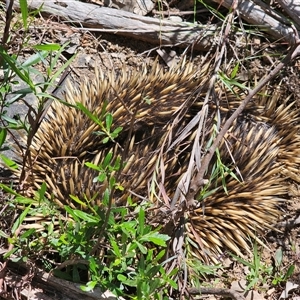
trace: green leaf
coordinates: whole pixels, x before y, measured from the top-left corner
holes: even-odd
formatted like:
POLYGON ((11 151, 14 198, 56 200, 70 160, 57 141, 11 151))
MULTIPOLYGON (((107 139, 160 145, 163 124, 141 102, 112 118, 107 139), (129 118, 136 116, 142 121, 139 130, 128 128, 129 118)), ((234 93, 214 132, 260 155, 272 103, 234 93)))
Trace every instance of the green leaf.
POLYGON ((139 234, 142 236, 144 232, 144 228, 145 216, 145 211, 141 208, 139 212, 138 218, 139 222, 139 223, 138 226, 139 224, 138 230, 139 228, 139 234))
POLYGON ((255 278, 254 277, 248 285, 247 285, 246 289, 247 291, 254 287, 257 283, 258 283, 259 279, 260 278, 256 277, 255 278))
POLYGON ((88 214, 88 213, 78 210, 73 210, 74 215, 83 220, 90 223, 98 223, 100 221, 99 218, 96 217, 88 214))
POLYGON ((51 51, 57 51, 62 47, 58 44, 54 43, 51 43, 49 44, 33 45, 32 47, 37 50, 41 50, 50 52, 51 51))
POLYGON ((45 182, 44 181, 38 191, 39 199, 40 200, 42 200, 44 198, 47 187, 45 182))
POLYGON ((154 261, 153 254, 154 249, 152 248, 153 249, 148 249, 146 259, 146 261, 149 261, 154 262, 156 259, 154 261))
POLYGON ((238 256, 231 253, 229 254, 234 258, 240 263, 241 263, 246 266, 251 270, 254 269, 254 265, 239 257, 238 256))
POLYGON ((14 72, 16 74, 26 83, 27 83, 34 92, 35 88, 35 87, 29 76, 29 74, 21 72, 18 66, 17 65, 17 61, 15 60, 11 57, 4 51, 2 47, 0 47, 0 55, 6 62, 11 68, 14 72))
POLYGON ((145 102, 149 105, 151 105, 152 101, 151 103, 151 98, 149 96, 145 96, 144 99, 145 102))
POLYGON ((122 131, 123 127, 118 127, 113 131, 112 135, 113 133, 114 137, 117 137, 120 132, 122 131))
POLYGON ((95 123, 99 125, 101 124, 102 126, 101 122, 99 122, 98 118, 89 111, 81 102, 77 102, 76 105, 76 107, 80 109, 83 112, 95 123))
POLYGON ((233 69, 230 75, 231 79, 234 79, 235 78, 239 68, 239 63, 237 63, 233 69))
POLYGON ((21 67, 26 68, 39 63, 44 60, 43 59, 47 57, 49 53, 48 51, 42 51, 37 53, 36 53, 32 55, 23 63, 22 63, 21 67))
POLYGON ((275 256, 275 263, 276 267, 279 267, 281 265, 283 257, 283 253, 282 248, 278 248, 276 251, 275 256))
POLYGON ((157 273, 158 275, 158 273, 162 267, 160 266, 162 265, 155 265, 157 266, 152 266, 148 271, 147 269, 147 274, 150 278, 154 278, 157 273))
POLYGON ((112 114, 108 113, 106 116, 106 127, 109 132, 113 121, 113 119, 112 114))
POLYGON ((206 192, 205 190, 205 194, 204 192, 199 199, 203 200, 213 194, 218 190, 219 190, 219 186, 218 188, 213 189, 206 192))
POLYGON ((27 22, 28 16, 28 11, 27 0, 21 0, 19 1, 21 12, 23 23, 25 30, 29 29, 28 28, 28 24, 27 22))
POLYGON ((9 123, 9 125, 19 125, 19 123, 14 119, 4 115, 3 117, 2 115, 2 119, 3 119, 9 123))
POLYGON ((121 253, 119 248, 115 240, 110 239, 111 245, 113 249, 115 255, 120 258, 121 257, 121 253))
POLYGON ((110 190, 107 188, 106 188, 103 194, 102 201, 102 202, 104 205, 108 205, 109 204, 110 196, 110 190))
MULTIPOLYGON (((133 280, 127 279, 121 282, 124 283, 122 284, 132 287, 136 287, 137 285, 137 280, 135 279, 133 280)), ((138 298, 141 299, 143 298, 138 298)), ((121 275, 120 273, 119 275, 121 275)))
POLYGON ((118 274, 117 277, 118 280, 122 282, 123 282, 127 281, 127 277, 122 274, 118 274))
POLYGON ((150 232, 139 239, 139 241, 150 242, 151 242, 159 246, 166 246, 166 241, 170 239, 170 237, 166 235, 155 232, 150 232))
POLYGON ((89 168, 93 169, 94 170, 100 171, 100 170, 99 166, 96 166, 95 164, 88 162, 86 162, 85 165, 89 168))
POLYGON ((68 214, 70 214, 72 217, 76 222, 79 222, 80 220, 75 214, 73 210, 73 209, 68 206, 65 205, 64 208, 68 214))
POLYGON ((16 203, 28 205, 34 202, 33 201, 33 200, 29 198, 27 198, 23 196, 19 195, 16 192, 15 196, 16 195, 15 199, 14 199, 16 203))
POLYGON ((110 266, 113 267, 120 266, 122 264, 122 260, 119 258, 115 258, 115 261, 114 259, 113 264, 112 262, 110 266))
POLYGON ((54 230, 54 225, 55 224, 51 223, 47 226, 47 235, 49 236, 53 234, 54 230))
POLYGON ((291 265, 288 269, 285 275, 285 278, 284 279, 286 280, 291 276, 293 275, 295 269, 295 265, 291 265))
POLYGON ((155 260, 158 261, 162 258, 164 257, 166 250, 162 250, 156 255, 155 260))
POLYGON ((104 138, 102 142, 104 143, 102 144, 105 144, 109 142, 110 138, 109 137, 105 137, 107 138, 104 138))
POLYGON ((13 248, 13 249, 6 253, 3 257, 5 259, 9 258, 10 256, 11 255, 15 253, 18 249, 19 248, 13 248))
POLYGON ((80 286, 81 290, 86 291, 84 292, 89 292, 93 290, 97 284, 97 281, 90 281, 86 283, 86 286, 80 286))
POLYGON ((173 280, 169 279, 171 278, 171 276, 169 273, 169 278, 168 283, 172 288, 177 290, 178 288, 178 287, 177 283, 173 280))
POLYGON ((94 134, 98 136, 102 136, 107 134, 106 133, 102 131, 95 131, 94 134))
MULTIPOLYGON (((53 84, 60 75, 68 68, 71 63, 75 58, 77 56, 73 55, 70 59, 67 60, 57 71, 52 77, 49 83, 52 84, 53 84)), ((66 43, 66 44, 62 46, 53 60, 51 64, 51 70, 52 70, 57 66, 57 62, 58 60, 61 56, 61 54, 69 43, 66 43)))
POLYGON ((135 241, 136 244, 139 249, 143 254, 147 254, 147 248, 137 241, 135 241))
POLYGON ((1 230, 0 231, 0 236, 6 239, 10 237, 6 234, 6 233, 1 230))
POLYGON ((116 181, 115 177, 111 177, 109 181, 110 187, 111 187, 115 186, 116 182, 116 181))
POLYGON ((25 239, 31 236, 36 230, 35 228, 32 228, 28 230, 23 233, 20 237, 20 239, 25 239))
POLYGON ((78 197, 73 195, 69 195, 69 197, 77 203, 84 207, 88 206, 87 205, 85 202, 81 201, 78 197))
POLYGON ((106 180, 107 176, 103 171, 102 173, 100 173, 97 177, 93 179, 93 182, 102 182, 106 180))
POLYGON ((29 88, 25 88, 18 90, 17 90, 13 92, 12 93, 12 94, 16 94, 17 96, 18 97, 14 97, 16 98, 12 100, 14 101, 18 100, 17 99, 25 96, 32 93, 33 92, 31 88, 27 87, 29 88))
POLYGON ((124 187, 119 184, 121 183, 116 183, 115 188, 116 190, 123 191, 124 189, 124 187))
POLYGON ((28 213, 31 207, 31 205, 29 205, 29 206, 25 208, 25 209, 17 219, 13 225, 11 230, 14 235, 16 231, 19 227, 20 227, 28 213))
POLYGON ((138 263, 138 270, 139 275, 144 277, 145 275, 146 268, 145 264, 145 260, 143 255, 141 255, 138 263))
POLYGON ((114 165, 114 170, 120 170, 121 166, 121 159, 120 155, 118 155, 114 165))
POLYGON ((103 163, 103 167, 104 169, 110 164, 113 154, 112 152, 109 152, 104 159, 103 163))
POLYGON ((6 139, 7 134, 7 130, 5 128, 1 128, 0 131, 0 147, 1 149, 6 139))

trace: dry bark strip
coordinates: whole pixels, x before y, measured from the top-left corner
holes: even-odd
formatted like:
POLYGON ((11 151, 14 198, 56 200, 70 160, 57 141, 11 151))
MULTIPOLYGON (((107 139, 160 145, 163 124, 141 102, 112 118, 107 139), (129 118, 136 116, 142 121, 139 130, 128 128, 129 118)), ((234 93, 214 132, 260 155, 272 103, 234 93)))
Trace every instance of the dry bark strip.
MULTIPOLYGON (((28 0, 28 6, 31 10, 35 10, 41 7, 44 14, 58 16, 71 24, 75 24, 79 27, 88 29, 91 31, 112 32, 112 33, 140 40, 158 45, 164 45, 184 47, 191 45, 197 50, 209 50, 221 38, 218 33, 220 31, 216 25, 196 25, 191 23, 179 22, 175 22, 154 18, 141 16, 128 12, 112 8, 102 7, 87 3, 71 0, 52 1, 28 0)), ((259 0, 254 0, 255 3, 250 0, 238 2, 238 10, 243 18, 248 22, 261 28, 277 39, 282 39, 291 43, 293 33, 288 25, 289 21, 284 17, 279 15, 259 0)), ((213 0, 230 9, 233 4, 232 0, 213 0)), ((15 0, 15 7, 19 7, 19 2, 15 0)), ((284 0, 287 2, 291 0, 284 0)))

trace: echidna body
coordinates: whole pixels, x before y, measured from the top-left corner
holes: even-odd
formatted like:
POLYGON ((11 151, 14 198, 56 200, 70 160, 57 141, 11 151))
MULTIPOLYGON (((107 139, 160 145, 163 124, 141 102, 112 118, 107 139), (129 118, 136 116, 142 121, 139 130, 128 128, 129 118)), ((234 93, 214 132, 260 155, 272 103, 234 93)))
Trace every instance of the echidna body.
MULTIPOLYGON (((242 124, 233 127, 231 133, 234 132, 234 137, 227 140, 228 146, 235 160, 236 164, 230 168, 241 181, 239 183, 231 174, 227 174, 226 183, 224 188, 222 181, 212 182, 208 190, 216 190, 213 194, 204 199, 200 206, 189 214, 189 234, 191 238, 199 243, 199 249, 195 251, 201 259, 208 261, 212 259, 216 261, 222 251, 222 246, 224 245, 235 252, 241 255, 244 250, 249 250, 247 239, 249 242, 249 237, 254 238, 264 230, 272 225, 278 218, 280 213, 277 207, 282 199, 287 193, 287 189, 283 179, 279 176, 281 167, 277 160, 279 150, 278 143, 278 136, 274 128, 263 125, 255 125, 249 130, 248 124, 242 124), (266 148, 266 140, 270 142, 266 148), (225 187, 228 192, 226 196, 225 187), (238 141, 234 142, 236 137, 238 141)), ((221 157, 226 159, 226 153, 227 149, 222 147, 221 150, 221 157)), ((225 159, 224 164, 231 161, 225 159)))
MULTIPOLYGON (((140 72, 127 73, 124 69, 120 74, 112 73, 106 76, 101 71, 92 83, 85 82, 81 86, 81 91, 69 86, 65 101, 74 106, 79 102, 97 117, 105 122, 102 115, 109 111, 114 118, 112 130, 120 126, 124 128, 118 138, 104 145, 102 135, 94 135, 102 129, 84 113, 76 108, 68 107, 59 102, 54 102, 35 137, 31 147, 31 164, 27 163, 26 168, 30 175, 27 179, 29 185, 35 184, 36 189, 45 181, 53 199, 61 207, 65 204, 76 206, 70 199, 69 194, 78 196, 81 200, 95 197, 100 205, 105 185, 92 182, 98 174, 85 166, 85 162, 101 163, 109 152, 113 152, 113 158, 122 157, 126 163, 118 181, 126 190, 121 194, 116 194, 115 205, 124 204, 128 196, 155 201, 158 207, 168 199, 172 199, 176 187, 188 169, 197 126, 191 127, 184 136, 185 129, 196 114, 200 113, 206 92, 205 81, 206 68, 201 72, 196 72, 192 64, 187 63, 165 72, 156 65, 149 71, 145 68, 140 72), (154 193, 148 194, 150 185, 154 193), (178 143, 172 143, 178 139, 178 143)), ((219 148, 222 163, 230 169, 232 174, 227 174, 225 184, 228 195, 224 189, 224 182, 220 178, 211 181, 208 189, 215 192, 201 199, 201 189, 199 188, 199 207, 186 213, 187 222, 186 226, 189 238, 194 241, 194 255, 202 260, 211 260, 216 261, 224 246, 239 254, 244 250, 249 250, 247 239, 256 235, 272 225, 280 214, 278 206, 288 193, 286 181, 297 177, 297 167, 300 162, 298 155, 300 146, 298 113, 291 109, 292 105, 284 102, 280 105, 275 93, 273 97, 261 97, 252 101, 240 117, 231 127, 219 148), (231 175, 240 179, 240 183, 231 175)), ((228 94, 220 104, 223 119, 241 103, 232 95, 228 94)), ((213 125, 214 119, 215 103, 211 102, 208 119, 207 128, 213 125)), ((206 130, 204 138, 210 138, 210 130, 206 130)), ((206 174, 209 179, 214 161, 206 174)), ((184 195, 187 190, 179 190, 184 195)))
POLYGON ((261 97, 251 103, 229 130, 220 147, 220 156, 223 162, 241 181, 240 183, 228 173, 225 186, 228 191, 226 195, 221 178, 211 183, 208 189, 217 191, 204 199, 200 206, 189 214, 189 224, 187 225, 189 236, 198 246, 194 253, 198 257, 206 261, 218 261, 218 257, 223 253, 222 249, 224 245, 229 249, 240 255, 245 250, 251 253, 249 246, 249 238, 258 240, 258 234, 269 228, 277 221, 280 214, 279 204, 286 200, 289 192, 288 181, 293 180, 299 181, 298 177, 299 171, 299 115, 295 107, 295 103, 279 105, 276 92, 272 97, 261 97))
MULTIPOLYGON (((30 150, 30 161, 35 163, 27 163, 26 168, 29 175, 27 179, 29 185, 34 184, 37 188, 45 181, 51 190, 54 201, 61 206, 66 203, 72 206, 69 195, 74 194, 82 198, 98 192, 98 185, 93 184, 92 178, 97 175, 85 166, 86 161, 98 162, 106 156, 109 151, 114 151, 114 157, 122 155, 126 164, 125 168, 129 169, 128 163, 132 165, 126 175, 125 181, 132 186, 133 182, 127 178, 134 178, 141 191, 148 185, 144 182, 138 183, 147 177, 147 173, 155 164, 155 160, 152 156, 162 142, 162 133, 164 129, 177 112, 189 107, 195 99, 195 92, 204 80, 203 74, 206 70, 196 71, 192 64, 184 63, 166 72, 155 63, 149 72, 146 66, 140 70, 129 72, 124 69, 117 74, 113 72, 105 75, 100 71, 92 82, 85 81, 78 90, 69 84, 66 96, 66 102, 74 107, 67 106, 58 101, 54 101, 32 142, 30 150), (76 103, 80 103, 106 126, 105 120, 107 113, 111 114, 114 120, 111 132, 118 127, 123 128, 116 142, 112 141, 107 144, 103 144, 103 134, 96 134, 104 130, 99 125, 82 111, 75 107, 76 103), (130 137, 129 149, 124 150, 125 142, 130 137), (146 171, 137 176, 137 169, 146 171), (134 133, 129 136, 130 130, 134 133), (135 156, 134 163, 132 157, 135 156)), ((97 200, 101 201, 101 192, 97 200)))

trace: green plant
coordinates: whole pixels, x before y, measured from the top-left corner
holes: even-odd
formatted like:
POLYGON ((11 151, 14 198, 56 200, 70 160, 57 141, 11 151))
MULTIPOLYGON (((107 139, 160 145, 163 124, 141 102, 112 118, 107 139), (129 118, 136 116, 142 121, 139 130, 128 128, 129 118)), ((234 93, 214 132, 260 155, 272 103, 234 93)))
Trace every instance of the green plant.
POLYGON ((44 183, 33 198, 29 198, 18 193, 11 187, 4 184, 0 184, 0 188, 8 195, 14 196, 9 202, 9 208, 20 214, 18 216, 12 225, 9 232, 0 231, 0 236, 6 240, 8 245, 8 250, 4 257, 6 259, 10 259, 26 261, 29 259, 42 259, 45 252, 52 251, 49 247, 47 240, 48 237, 56 234, 53 229, 59 220, 59 213, 56 207, 47 199, 45 197, 46 187, 44 183), (12 253, 15 256, 12 258, 12 253))
POLYGON ((295 265, 292 264, 288 266, 288 267, 285 273, 282 269, 283 257, 283 253, 282 248, 278 248, 276 251, 274 258, 273 274, 272 283, 275 286, 283 282, 286 282, 293 274, 295 269, 295 265))
POLYGON ((159 294, 160 290, 165 288, 167 283, 174 288, 178 288, 175 282, 171 279, 177 270, 173 270, 171 274, 166 273, 160 261, 165 255, 166 242, 170 237, 159 233, 159 228, 154 229, 150 226, 145 224, 145 209, 142 207, 138 207, 137 218, 130 221, 123 220, 120 222, 112 224, 111 230, 109 230, 109 241, 111 248, 107 256, 110 263, 106 271, 110 273, 110 277, 118 275, 116 279, 121 283, 120 288, 126 287, 132 287, 136 289, 136 296, 132 299, 150 299, 150 296, 159 294), (111 270, 115 270, 113 275, 111 270))
POLYGON ((131 220, 127 220, 131 207, 125 208, 112 208, 109 219, 101 245, 105 249, 102 254, 94 255, 90 254, 97 242, 97 233, 101 232, 103 224, 105 211, 100 210, 96 213, 87 213, 80 210, 74 210, 69 207, 65 207, 69 214, 73 217, 74 221, 68 224, 58 238, 52 238, 50 241, 53 249, 58 252, 65 268, 64 273, 60 268, 54 271, 55 274, 66 279, 79 282, 83 280, 78 275, 85 265, 89 275, 88 282, 81 288, 87 292, 99 284, 103 289, 108 289, 119 295, 123 296, 129 293, 130 288, 134 288, 134 299, 150 299, 150 296, 157 295, 169 285, 176 289, 176 283, 171 279, 176 271, 175 269, 170 275, 166 273, 160 261, 165 254, 166 242, 169 237, 158 232, 159 228, 154 229, 150 226, 145 224, 145 208, 139 207, 136 212, 137 216, 131 220), (72 263, 68 264, 73 259, 72 263))
POLYGON ((258 252, 257 242, 254 242, 253 249, 253 255, 252 262, 249 262, 235 255, 231 254, 235 259, 237 261, 247 267, 248 267, 248 271, 246 275, 247 285, 247 290, 254 289, 258 289, 262 288, 265 284, 269 284, 276 285, 282 282, 286 282, 286 281, 293 273, 295 268, 293 265, 289 266, 286 272, 282 272, 280 267, 282 263, 283 255, 282 250, 278 249, 276 252, 274 260, 275 260, 275 265, 268 265, 261 261, 261 258, 258 252))

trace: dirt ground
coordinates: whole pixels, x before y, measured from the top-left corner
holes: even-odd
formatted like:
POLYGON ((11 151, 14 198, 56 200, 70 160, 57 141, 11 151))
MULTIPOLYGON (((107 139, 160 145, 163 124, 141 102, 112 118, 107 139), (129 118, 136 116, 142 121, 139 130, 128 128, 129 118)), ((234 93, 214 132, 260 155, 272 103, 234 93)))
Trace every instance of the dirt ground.
MULTIPOLYGON (((100 68, 105 72, 116 71, 121 68, 139 68, 146 62, 151 65, 158 56, 161 65, 165 65, 164 61, 160 56, 162 49, 167 57, 174 56, 177 61, 186 49, 172 48, 160 49, 150 44, 107 33, 94 34, 89 32, 84 32, 59 22, 53 18, 49 19, 37 18, 30 28, 30 39, 27 44, 35 44, 49 42, 63 44, 67 41, 71 42, 64 53, 64 57, 61 63, 77 53, 76 57, 71 66, 68 79, 79 82, 93 78, 96 68, 100 68)), ((300 230, 299 226, 300 220, 299 214, 300 210, 300 187, 294 183, 291 183, 291 201, 283 206, 283 218, 275 225, 280 231, 269 231, 263 238, 269 249, 259 247, 263 264, 274 264, 275 252, 282 248, 284 254, 281 269, 282 273, 291 265, 295 265, 294 275, 287 281, 299 286, 289 291, 289 297, 279 297, 285 289, 289 289, 285 284, 274 286, 268 282, 256 287, 245 299, 267 299, 272 300, 287 299, 300 300, 300 230)), ((224 262, 224 270, 215 278, 208 279, 205 285, 211 284, 215 287, 238 288, 238 286, 244 287, 246 278, 249 273, 248 268, 228 257, 224 262)), ((263 76, 271 67, 275 60, 272 55, 272 51, 279 48, 279 52, 285 48, 281 45, 270 44, 265 38, 252 38, 249 43, 249 48, 255 48, 257 52, 266 52, 270 54, 254 60, 250 63, 248 73, 240 74, 240 76, 263 76)), ((300 60, 298 59, 281 76, 282 83, 281 88, 288 94, 292 94, 293 100, 300 102, 300 60)), ((187 54, 189 58, 194 59, 195 64, 200 63, 206 53, 198 52, 192 52, 188 49, 187 54)), ((14 39, 11 51, 15 51, 23 35, 16 29, 13 33, 14 39)), ((211 295, 201 299, 221 299, 211 295)), ((31 54, 24 49, 24 59, 31 54)))

